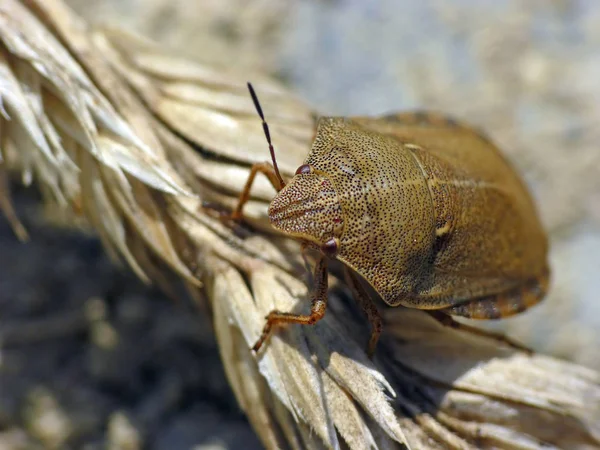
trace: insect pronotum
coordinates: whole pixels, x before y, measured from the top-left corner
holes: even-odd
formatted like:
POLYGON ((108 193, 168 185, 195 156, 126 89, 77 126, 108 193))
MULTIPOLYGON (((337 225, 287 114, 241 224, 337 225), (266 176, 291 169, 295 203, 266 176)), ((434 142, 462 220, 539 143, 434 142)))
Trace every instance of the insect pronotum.
POLYGON ((522 312, 540 301, 548 287, 547 240, 526 187, 514 170, 489 139, 471 128, 441 115, 426 113, 402 113, 375 118, 323 117, 319 119, 316 135, 308 156, 287 184, 280 175, 267 123, 252 85, 248 83, 250 94, 262 122, 272 161, 254 165, 232 217, 241 220, 243 206, 249 200, 251 186, 258 171, 265 174, 278 192, 270 204, 268 214, 272 227, 321 252, 315 266, 310 315, 273 311, 267 316, 263 332, 252 350, 259 351, 274 326, 286 323, 314 324, 324 316, 327 305, 327 260, 337 259, 344 263, 348 282, 372 325, 369 353, 373 353, 382 328, 381 317, 361 281, 367 281, 388 305, 426 309, 437 318, 459 316, 477 319, 498 319, 522 312))

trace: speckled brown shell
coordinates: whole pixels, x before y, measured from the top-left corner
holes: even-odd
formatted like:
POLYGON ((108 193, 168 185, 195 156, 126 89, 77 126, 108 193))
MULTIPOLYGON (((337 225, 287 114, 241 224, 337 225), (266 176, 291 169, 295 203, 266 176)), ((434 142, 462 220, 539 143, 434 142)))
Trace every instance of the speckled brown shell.
POLYGON ((415 114, 401 114, 380 118, 322 118, 310 153, 305 162, 314 168, 314 174, 297 174, 273 201, 269 213, 274 226, 287 233, 317 243, 335 237, 340 240, 338 258, 369 282, 388 304, 436 309, 515 288, 546 272, 547 241, 526 188, 512 168, 490 141, 471 129, 441 117, 429 116, 422 120, 415 114))

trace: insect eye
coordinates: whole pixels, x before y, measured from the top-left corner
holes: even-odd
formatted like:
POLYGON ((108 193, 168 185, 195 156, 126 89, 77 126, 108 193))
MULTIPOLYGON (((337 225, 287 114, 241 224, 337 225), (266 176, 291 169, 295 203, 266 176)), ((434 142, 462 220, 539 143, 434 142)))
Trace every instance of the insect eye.
POLYGON ((330 257, 334 257, 337 256, 339 249, 339 244, 338 239, 334 238, 332 238, 326 242, 322 245, 321 250, 324 254, 330 257))
POLYGON ((302 164, 304 165, 299 166, 295 173, 296 174, 308 174, 312 172, 312 168, 311 166, 307 164, 302 164))

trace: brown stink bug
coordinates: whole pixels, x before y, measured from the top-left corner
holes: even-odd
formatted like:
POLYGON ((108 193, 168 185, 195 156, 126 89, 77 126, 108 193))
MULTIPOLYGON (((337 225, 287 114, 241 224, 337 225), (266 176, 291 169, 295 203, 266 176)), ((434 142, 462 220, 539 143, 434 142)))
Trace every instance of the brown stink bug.
POLYGON ((369 349, 372 354, 382 328, 380 316, 360 280, 365 279, 388 305, 425 309, 439 316, 460 316, 477 319, 497 319, 522 312, 542 299, 548 287, 547 241, 532 200, 524 184, 496 147, 484 136, 469 127, 442 116, 424 113, 404 113, 376 118, 320 118, 310 153, 287 185, 279 173, 267 124, 252 86, 248 84, 253 101, 261 118, 273 162, 254 165, 233 217, 240 220, 255 174, 263 172, 278 191, 268 210, 269 220, 275 229, 321 251, 314 273, 315 284, 310 315, 272 311, 268 316, 262 335, 252 349, 258 351, 274 325, 285 323, 313 324, 324 316, 327 303, 327 259, 337 259, 344 263, 351 288, 368 316, 373 328, 369 349))

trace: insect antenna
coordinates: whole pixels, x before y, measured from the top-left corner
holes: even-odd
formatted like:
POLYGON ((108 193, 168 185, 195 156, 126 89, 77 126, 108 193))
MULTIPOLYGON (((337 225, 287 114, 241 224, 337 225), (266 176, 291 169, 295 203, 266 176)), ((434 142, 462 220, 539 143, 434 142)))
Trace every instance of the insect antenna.
POLYGON ((285 186, 285 183, 282 178, 280 174, 276 160, 274 149, 271 140, 270 132, 261 107, 256 94, 252 85, 249 81, 247 85, 254 104, 257 111, 262 121, 262 124, 265 136, 269 146, 269 149, 272 160, 274 170, 281 187, 285 186))

